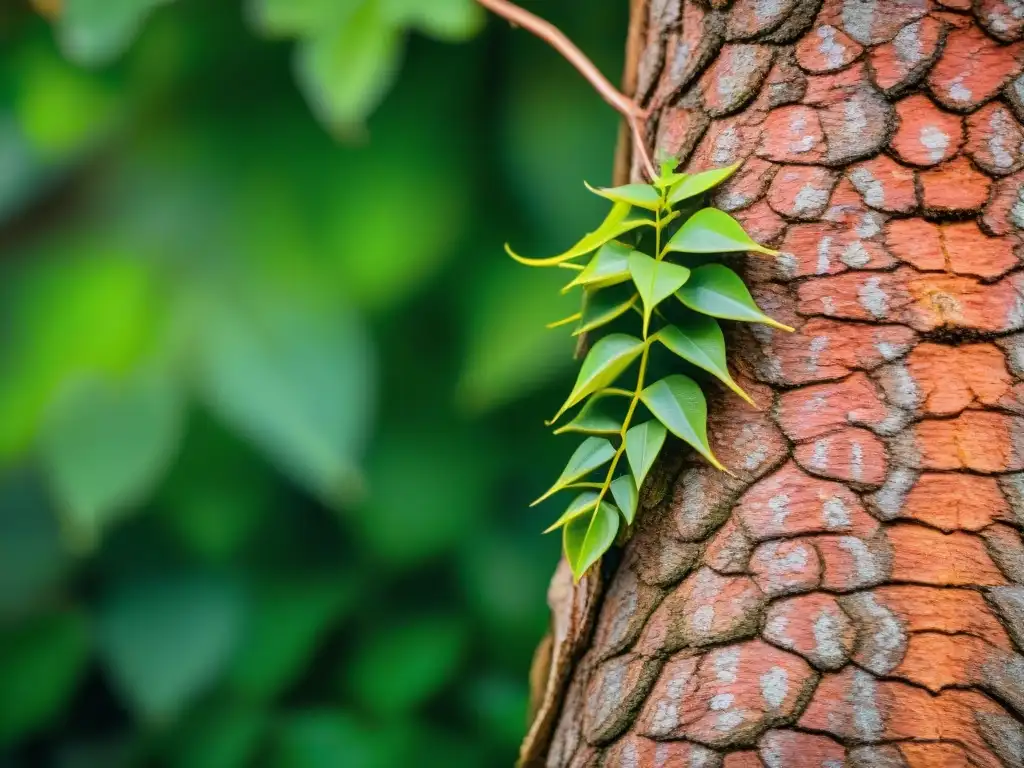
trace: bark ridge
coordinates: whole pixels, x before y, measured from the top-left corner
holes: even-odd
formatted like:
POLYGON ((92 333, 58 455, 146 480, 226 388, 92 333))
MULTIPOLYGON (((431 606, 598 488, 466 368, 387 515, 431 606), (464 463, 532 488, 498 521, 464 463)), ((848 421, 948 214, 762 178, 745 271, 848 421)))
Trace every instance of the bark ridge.
POLYGON ((741 265, 762 307, 798 331, 791 336, 760 326, 736 328, 730 340, 742 384, 762 407, 759 411, 723 394, 709 422, 714 450, 739 476, 733 479, 675 450, 662 467, 672 478, 663 502, 645 513, 605 591, 586 653, 574 669, 545 761, 550 768, 660 768, 1024 766, 1024 288, 1021 231, 1024 220, 1024 4, 1011 0, 651 0, 637 90, 655 108, 651 138, 659 150, 681 156, 688 172, 744 161, 714 202, 735 215, 752 235, 782 251, 779 259, 746 258, 741 265))

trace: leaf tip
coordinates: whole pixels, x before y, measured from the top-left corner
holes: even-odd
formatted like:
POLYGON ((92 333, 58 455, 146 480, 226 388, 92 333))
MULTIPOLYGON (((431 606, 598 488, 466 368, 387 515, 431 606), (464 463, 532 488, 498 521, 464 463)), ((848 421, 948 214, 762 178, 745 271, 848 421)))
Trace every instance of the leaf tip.
POLYGON ((769 317, 765 324, 778 329, 788 333, 792 333, 795 332, 795 328, 782 323, 775 320, 769 317))

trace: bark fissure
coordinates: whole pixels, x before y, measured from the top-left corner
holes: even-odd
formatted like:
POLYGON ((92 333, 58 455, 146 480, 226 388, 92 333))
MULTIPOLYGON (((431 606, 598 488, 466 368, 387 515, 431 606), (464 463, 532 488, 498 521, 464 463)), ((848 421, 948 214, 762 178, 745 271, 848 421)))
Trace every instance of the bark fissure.
POLYGON ((565 676, 566 689, 549 744, 534 764, 558 768, 709 766, 1024 766, 1024 268, 1024 108, 1024 12, 1005 0, 669 0, 648 5, 637 58, 638 92, 652 109, 647 131, 656 151, 681 156, 681 168, 693 172, 741 160, 742 168, 715 196, 758 239, 779 249, 780 258, 737 260, 765 311, 797 329, 791 336, 762 327, 733 327, 729 338, 738 380, 762 407, 759 411, 723 394, 713 397, 709 426, 713 448, 738 477, 720 474, 676 446, 666 458, 664 498, 649 495, 621 561, 609 578, 586 652, 565 676))

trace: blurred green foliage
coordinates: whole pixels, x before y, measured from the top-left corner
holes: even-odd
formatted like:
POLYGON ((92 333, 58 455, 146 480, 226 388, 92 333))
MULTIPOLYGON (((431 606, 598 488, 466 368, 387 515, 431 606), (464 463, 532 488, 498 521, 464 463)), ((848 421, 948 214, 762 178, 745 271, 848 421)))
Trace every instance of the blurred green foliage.
MULTIPOLYGON (((506 239, 531 252, 555 251, 600 219, 603 205, 579 193, 581 180, 608 183, 617 117, 541 42, 484 20, 469 0, 263 0, 211 3, 200 0, 68 0, 52 27, 19 2, 0 6, 0 767, 275 768, 510 765, 524 727, 528 658, 548 619, 544 596, 559 541, 538 535, 555 510, 525 506, 574 442, 547 439, 539 414, 552 413, 569 382, 571 341, 542 325, 567 313, 547 275, 520 270, 500 252, 506 239)), ((619 68, 627 8, 617 0, 578 0, 539 6, 613 75, 619 68)))

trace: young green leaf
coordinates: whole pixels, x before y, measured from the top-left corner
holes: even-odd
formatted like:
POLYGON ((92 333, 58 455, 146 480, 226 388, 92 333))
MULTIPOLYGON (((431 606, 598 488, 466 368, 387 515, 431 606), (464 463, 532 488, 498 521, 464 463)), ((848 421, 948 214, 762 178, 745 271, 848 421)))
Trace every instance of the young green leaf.
POLYGON ((581 444, 570 458, 565 469, 552 487, 529 506, 535 506, 552 495, 584 477, 591 472, 609 461, 615 454, 615 449, 606 438, 589 437, 581 444))
POLYGON ((576 286, 599 287, 609 286, 629 280, 628 256, 633 249, 629 246, 616 241, 611 241, 600 247, 585 268, 568 284, 561 291, 566 293, 576 286))
POLYGON ((654 182, 654 186, 662 190, 673 187, 676 184, 686 178, 687 174, 675 171, 679 163, 677 158, 670 158, 660 162, 658 178, 654 182))
POLYGON ((644 208, 648 210, 656 210, 661 202, 661 195, 655 187, 645 184, 629 184, 612 188, 596 188, 584 182, 588 190, 597 195, 618 203, 624 202, 634 206, 644 208))
POLYGON ((643 301, 643 321, 644 335, 646 335, 651 315, 655 307, 666 298, 670 296, 686 283, 690 276, 690 270, 684 266, 656 260, 645 254, 635 251, 628 256, 628 261, 630 273, 643 301))
POLYGON ((662 447, 666 438, 666 430, 664 425, 654 420, 631 427, 627 432, 625 436, 626 456, 638 488, 642 487, 643 482, 662 447))
POLYGON ((770 255, 777 255, 776 251, 766 248, 755 242, 735 219, 723 211, 713 208, 703 208, 688 219, 670 240, 666 247, 667 251, 687 253, 713 253, 755 251, 770 255))
POLYGON ((583 312, 577 312, 566 317, 546 324, 544 328, 553 329, 579 321, 583 317, 583 312))
POLYGON ((597 504, 599 498, 599 494, 593 491, 587 491, 578 495, 570 504, 564 513, 550 526, 543 533, 547 534, 565 525, 574 519, 593 509, 597 504))
POLYGON ((563 547, 576 581, 608 550, 614 541, 620 524, 619 511, 610 503, 602 502, 591 515, 585 515, 572 520, 563 529, 563 547))
POLYGON ((684 305, 700 313, 714 317, 747 322, 762 323, 786 331, 792 332, 793 328, 780 323, 763 313, 757 306, 742 280, 734 271, 720 264, 707 264, 693 270, 689 281, 677 292, 677 296, 684 305))
POLYGON ((627 525, 631 525, 635 517, 638 503, 638 490, 633 478, 630 474, 624 474, 614 480, 610 485, 610 490, 615 501, 623 515, 627 525))
POLYGON ((718 323, 714 318, 697 313, 689 313, 686 319, 677 325, 669 325, 660 330, 655 337, 667 348, 687 361, 714 375, 748 403, 755 405, 753 401, 733 379, 727 368, 724 336, 718 323))
POLYGON ((638 295, 631 286, 618 286, 604 290, 588 290, 586 294, 580 323, 572 335, 576 336, 604 325, 612 321, 626 312, 637 302, 638 295))
MULTIPOLYGON (((618 434, 621 430, 621 419, 610 415, 609 401, 613 398, 607 389, 596 393, 587 401, 573 420, 554 431, 555 435, 567 432, 580 432, 590 434, 618 434)), ((633 393, 628 393, 631 398, 633 393)))
POLYGON ((673 375, 652 384, 641 392, 640 398, 654 416, 674 434, 692 446, 714 466, 721 470, 726 470, 713 454, 708 443, 706 424, 707 418, 707 407, 705 397, 698 384, 688 377, 681 375, 673 375))
POLYGON ((669 197, 669 203, 673 205, 682 201, 700 194, 709 190, 728 179, 739 167, 742 163, 736 163, 729 166, 713 169, 692 175, 685 176, 679 183, 672 187, 669 197))
POLYGON ((574 259, 591 252, 607 242, 637 227, 654 224, 650 219, 629 216, 631 206, 627 203, 616 203, 598 229, 589 233, 567 251, 551 257, 535 259, 523 257, 513 252, 506 243, 505 250, 514 260, 529 266, 552 266, 574 259))
POLYGON ((625 334, 610 334, 597 341, 585 358, 570 396, 549 423, 549 425, 558 420, 565 411, 582 400, 586 395, 608 386, 632 363, 645 347, 645 343, 639 339, 625 334))

